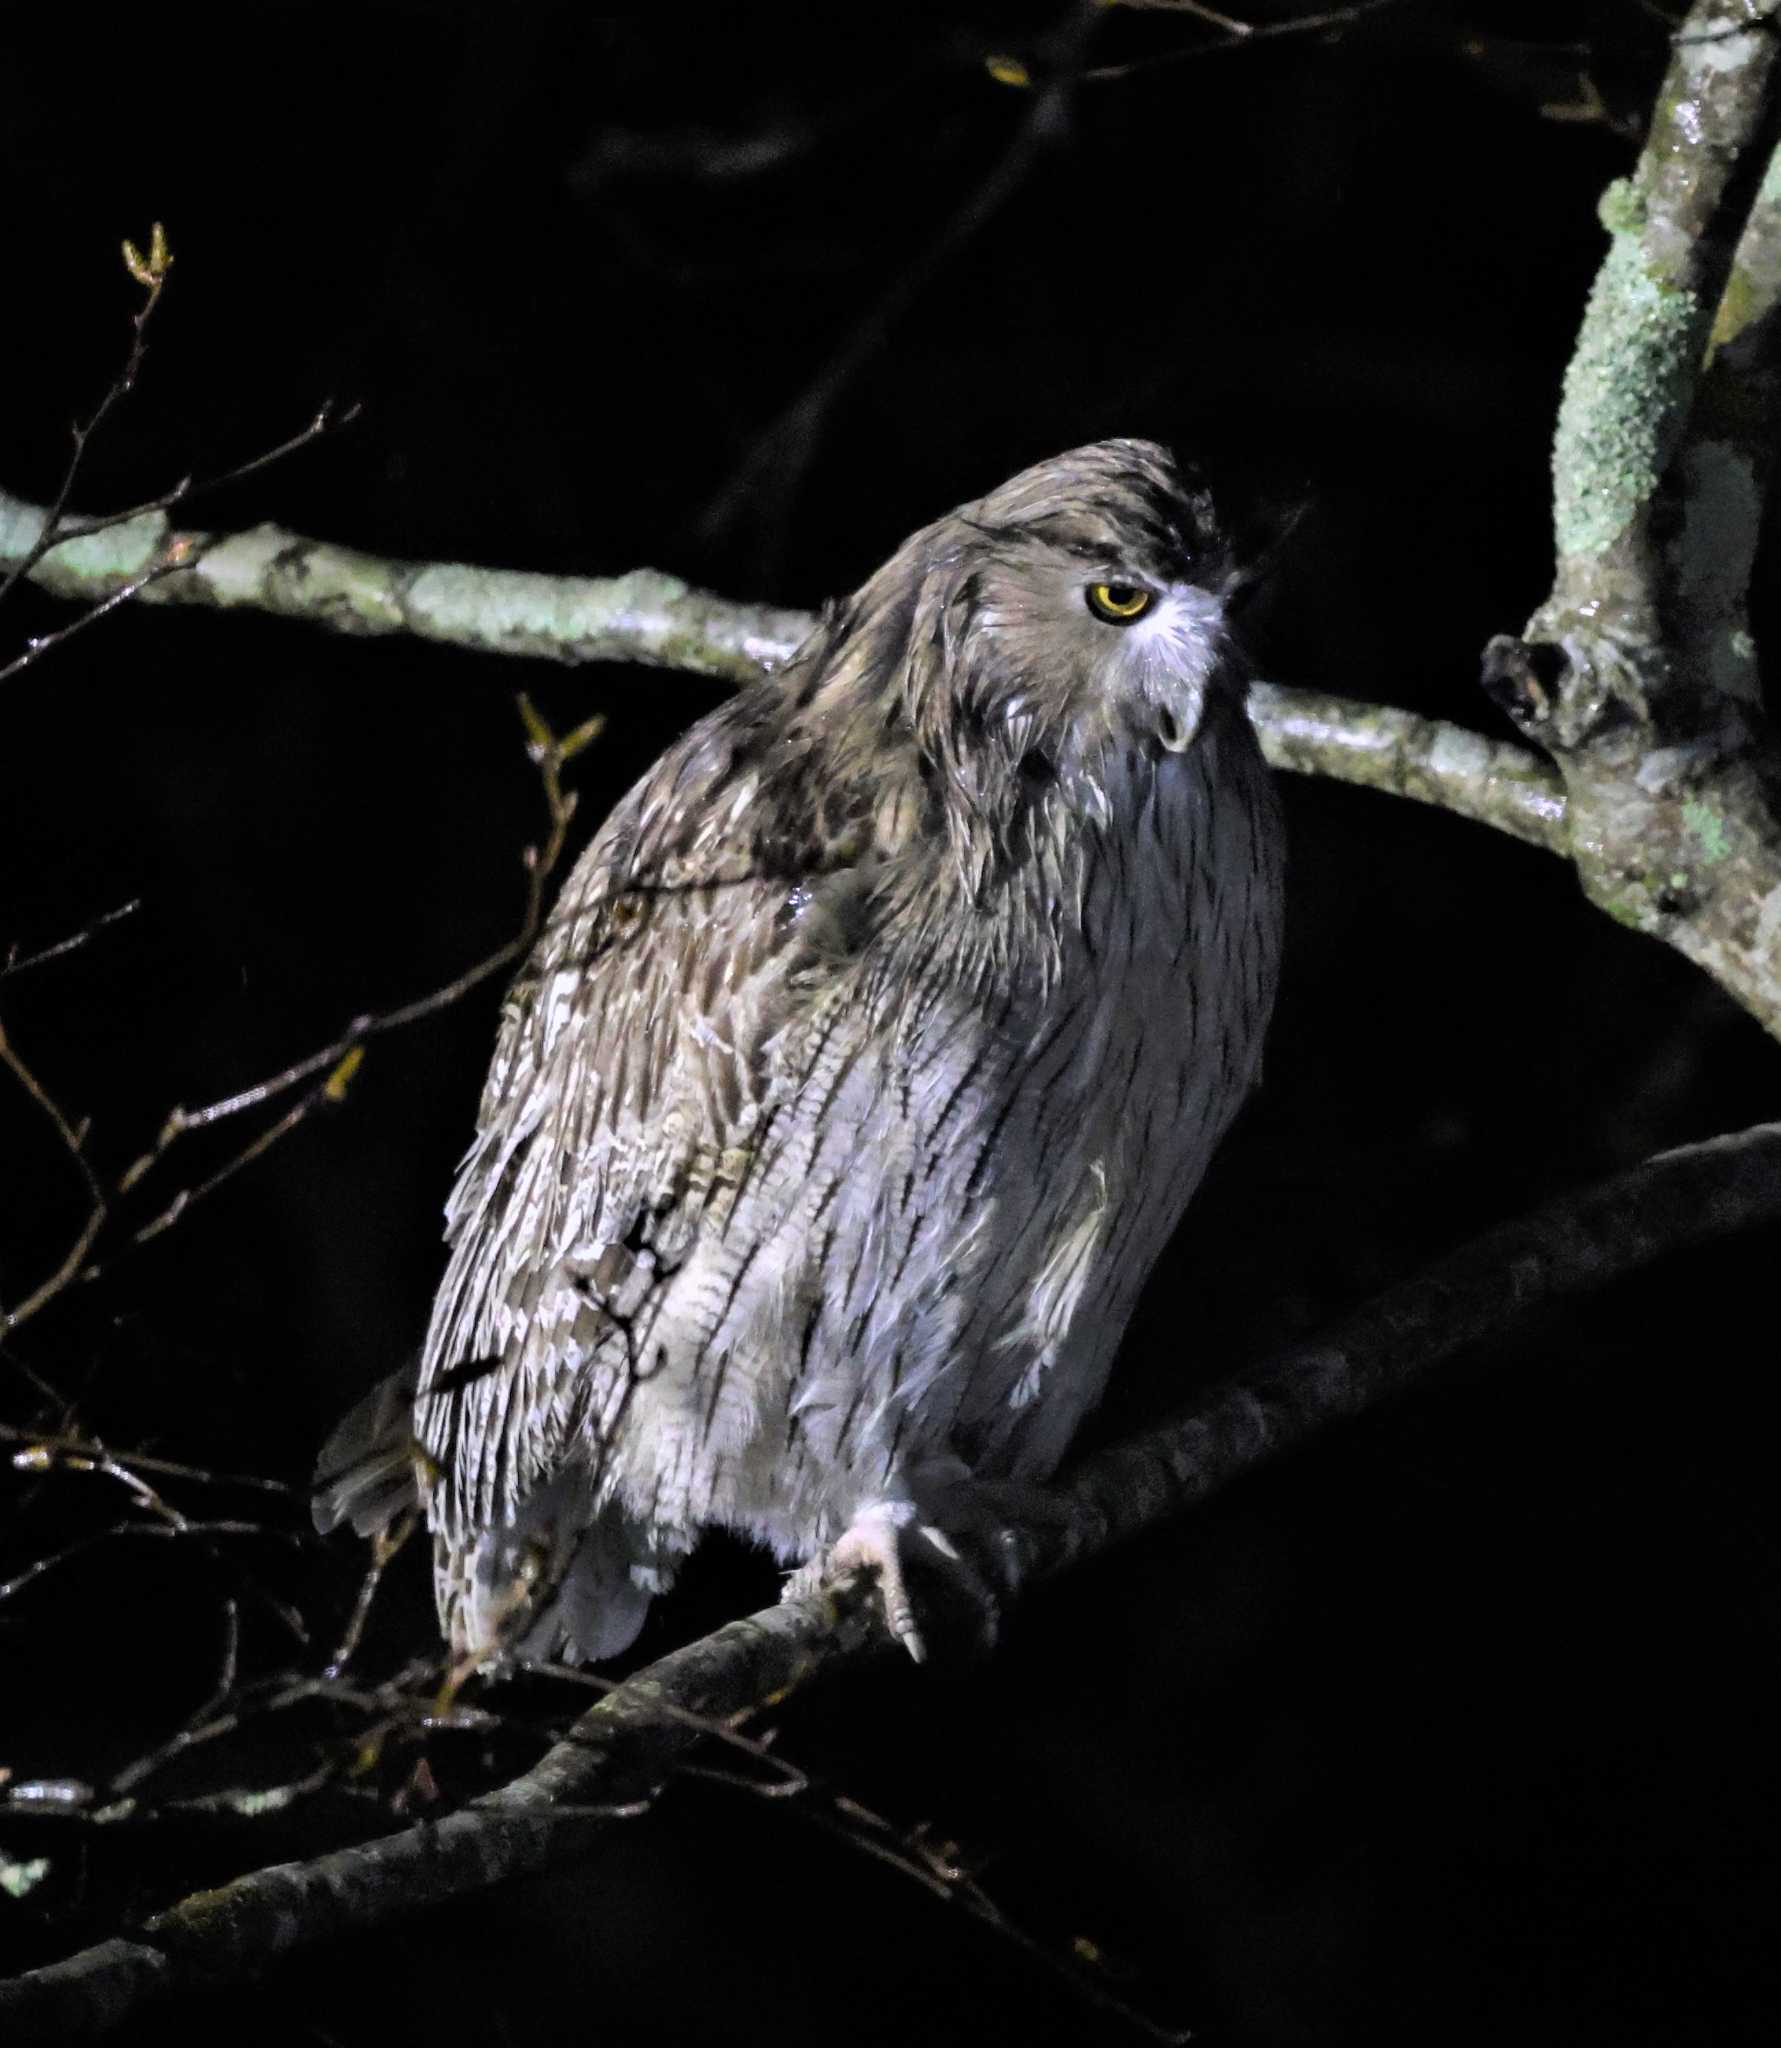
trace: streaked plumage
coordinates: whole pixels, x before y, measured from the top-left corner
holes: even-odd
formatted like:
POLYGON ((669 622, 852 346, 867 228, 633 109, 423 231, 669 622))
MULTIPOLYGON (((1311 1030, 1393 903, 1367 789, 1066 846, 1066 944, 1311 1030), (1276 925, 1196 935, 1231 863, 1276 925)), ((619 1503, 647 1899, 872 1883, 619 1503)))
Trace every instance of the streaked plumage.
POLYGON ((447 1210, 451 1255, 424 1344, 410 1455, 362 1408, 324 1454, 318 1519, 387 1520, 412 1472, 434 1533, 440 1615, 456 1650, 604 1657, 624 1649, 703 1527, 726 1524, 803 1563, 849 1531, 916 1528, 960 1477, 1044 1480, 1099 1393, 1136 1296, 1255 1074, 1274 985, 1280 910, 1278 822, 1222 624, 1229 569, 1205 502, 1154 444, 1114 440, 1043 462, 915 535, 850 599, 833 607, 793 661, 698 723, 617 807, 575 869, 505 1007, 476 1132, 447 1210), (1111 622, 1084 599, 1095 584, 1152 596, 1133 624, 1111 622))

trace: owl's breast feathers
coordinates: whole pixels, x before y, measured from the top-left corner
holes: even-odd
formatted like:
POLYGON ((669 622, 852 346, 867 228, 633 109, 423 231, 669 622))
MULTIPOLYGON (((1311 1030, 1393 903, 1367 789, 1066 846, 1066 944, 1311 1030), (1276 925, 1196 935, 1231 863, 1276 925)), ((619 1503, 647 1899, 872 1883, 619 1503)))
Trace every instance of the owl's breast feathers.
MULTIPOLYGON (((1248 1057, 1232 1050, 1267 1009, 1271 852, 1267 790, 1242 718, 1212 721, 1199 763, 1097 760, 1089 773, 1015 771, 992 796, 983 773, 961 804, 908 730, 879 715, 867 746, 858 707, 836 705, 792 674, 750 690, 703 721, 617 810, 579 863, 506 1007, 472 1145, 447 1212, 452 1253, 425 1347, 418 1434, 441 1477, 433 1514, 461 1540, 505 1516, 572 1453, 620 1455, 635 1397, 678 1364, 663 1295, 704 1243, 780 1235, 813 1185, 866 1236, 887 1226, 834 1194, 837 1165, 874 1185, 899 1173, 928 1181, 927 1202, 972 1205, 951 1222, 960 1264, 986 1207, 986 1146, 1055 1174, 1071 1153, 1087 1212, 1051 1220, 1055 1243, 1033 1250, 1035 1295, 1013 1324, 1057 1336, 1102 1243, 1097 1217, 1115 1215, 1158 1122, 1124 1133, 1089 1111, 1117 1059, 1113 1122, 1146 1091, 1146 1067, 1177 1077, 1212 1058, 1224 1071, 1189 1135, 1200 1165, 1225 1118, 1211 1102, 1248 1085, 1248 1057), (1250 984, 1231 1016, 1195 995, 1199 960, 1250 984), (928 1144, 957 1154, 957 1187, 919 1154, 928 1144)), ((725 1452, 754 1427, 753 1366, 729 1358, 712 1398, 736 1409, 725 1452)), ((698 1290, 682 1307, 718 1330, 748 1280, 724 1263, 729 1303, 698 1290)), ((812 1307, 788 1278, 781 1346, 801 1340, 812 1307)), ((689 1504, 693 1474, 668 1471, 661 1499, 689 1504)))

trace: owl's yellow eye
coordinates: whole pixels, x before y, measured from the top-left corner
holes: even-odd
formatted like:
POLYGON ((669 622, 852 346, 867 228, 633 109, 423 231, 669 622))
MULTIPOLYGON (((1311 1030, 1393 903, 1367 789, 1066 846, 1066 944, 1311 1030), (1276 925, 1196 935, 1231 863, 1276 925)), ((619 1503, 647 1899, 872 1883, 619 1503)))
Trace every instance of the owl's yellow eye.
POLYGON ((1087 586, 1085 594, 1088 607, 1096 616, 1108 622, 1121 625, 1131 624, 1148 612, 1155 600, 1154 593, 1137 585, 1101 582, 1087 586))

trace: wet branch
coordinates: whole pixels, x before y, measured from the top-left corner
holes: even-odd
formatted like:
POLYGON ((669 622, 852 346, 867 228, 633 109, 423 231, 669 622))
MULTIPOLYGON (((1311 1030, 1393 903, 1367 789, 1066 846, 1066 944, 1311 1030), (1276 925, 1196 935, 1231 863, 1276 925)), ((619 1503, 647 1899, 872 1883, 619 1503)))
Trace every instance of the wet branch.
MULTIPOLYGON (((0 1985, 0 2012, 9 2040, 62 2040, 105 2033, 153 2001, 190 1986, 252 1979, 297 1950, 534 1872, 575 1864, 616 1818, 636 1816, 715 1720, 737 1727, 830 1672, 895 1653, 872 1605, 852 1597, 836 1603, 787 1603, 731 1624, 661 1659, 605 1695, 524 1775, 450 1815, 359 1846, 256 1871, 175 1905, 141 1929, 0 1985)), ((1057 1522, 1017 1532, 1010 1563, 1018 1585, 1083 1562, 1182 1515, 1228 1484, 1338 1423, 1406 1391, 1461 1348, 1501 1331, 1537 1307, 1611 1283, 1663 1255, 1746 1227, 1781 1222, 1781 1125, 1772 1124, 1668 1153, 1474 1240, 1415 1278, 1387 1291, 1310 1342, 1290 1346, 1154 1431, 1084 1463, 1061 1490, 1057 1522)))

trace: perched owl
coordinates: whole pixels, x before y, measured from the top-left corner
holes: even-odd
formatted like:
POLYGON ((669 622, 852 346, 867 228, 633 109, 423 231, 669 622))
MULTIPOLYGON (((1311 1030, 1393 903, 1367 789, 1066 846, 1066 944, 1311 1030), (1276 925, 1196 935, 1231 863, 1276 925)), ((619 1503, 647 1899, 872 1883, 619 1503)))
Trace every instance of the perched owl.
POLYGON ((1276 978, 1281 912, 1281 831, 1224 624, 1232 570, 1206 498, 1154 443, 1116 439, 1044 461, 915 534, 850 598, 832 606, 793 660, 698 722, 617 807, 576 867, 505 1007, 475 1135, 448 1206, 449 1256, 413 1385, 392 1383, 348 1417, 323 1454, 316 1520, 370 1532, 419 1496, 433 1535, 438 1608, 455 1653, 601 1659, 626 1649, 704 1527, 726 1526, 815 1571, 874 1567, 892 1628, 922 1654, 905 1572, 915 1543, 943 1556, 983 1482, 1043 1482, 1100 1393, 1138 1293, 1257 1071, 1276 978))

